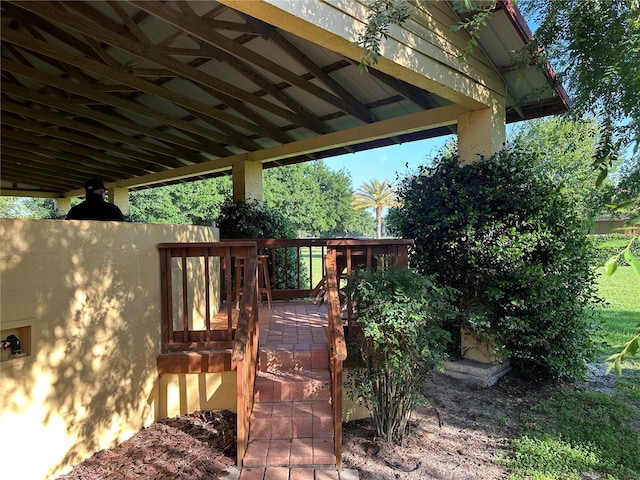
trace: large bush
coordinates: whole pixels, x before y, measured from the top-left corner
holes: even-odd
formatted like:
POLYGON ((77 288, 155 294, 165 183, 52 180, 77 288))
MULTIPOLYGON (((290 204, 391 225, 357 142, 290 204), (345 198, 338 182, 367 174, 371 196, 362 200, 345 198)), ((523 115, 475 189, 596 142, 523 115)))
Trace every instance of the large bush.
POLYGON ((449 335, 439 326, 451 315, 450 292, 446 289, 436 287, 430 279, 404 267, 393 266, 373 272, 357 272, 349 281, 347 289, 357 306, 358 322, 363 328, 358 343, 365 367, 353 369, 355 391, 363 400, 371 413, 378 435, 388 441, 402 441, 410 414, 423 398, 419 391, 427 373, 442 364, 449 335))
POLYGON ((587 224, 575 215, 573 205, 550 180, 536 174, 533 158, 516 150, 506 150, 463 167, 455 155, 443 156, 436 160, 433 167, 421 167, 415 175, 404 179, 398 193, 405 204, 396 221, 400 235, 416 240, 411 262, 422 274, 434 274, 439 283, 460 290, 457 303, 463 313, 450 327, 453 331, 464 325, 479 333, 495 333, 498 348, 504 349, 514 363, 541 365, 556 376, 580 376, 584 371, 584 360, 592 356, 595 347, 592 342, 595 325, 592 306, 595 298, 595 277, 589 265, 591 250, 586 234, 587 224))
MULTIPOLYGON (((247 239, 270 238, 296 238, 296 231, 291 222, 278 212, 255 200, 241 201, 236 202, 229 200, 222 205, 220 214, 216 221, 220 231, 220 239, 247 239)), ((293 267, 299 262, 296 250, 291 249, 285 250, 277 249, 275 253, 275 269, 270 254, 268 261, 271 281, 275 288, 279 289, 292 288, 298 288, 298 269, 293 267), (290 267, 285 273, 285 262, 290 267)), ((300 284, 309 284, 306 264, 300 263, 300 284)))
POLYGON ((283 215, 255 200, 236 201, 226 200, 220 208, 220 214, 216 220, 221 239, 245 239, 268 238, 296 238, 296 232, 294 227, 283 215))

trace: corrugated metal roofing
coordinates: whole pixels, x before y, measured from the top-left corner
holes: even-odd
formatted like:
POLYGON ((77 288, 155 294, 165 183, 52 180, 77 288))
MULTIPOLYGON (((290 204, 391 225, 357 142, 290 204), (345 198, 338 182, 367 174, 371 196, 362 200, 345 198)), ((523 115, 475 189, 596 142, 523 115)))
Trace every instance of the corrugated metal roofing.
MULTIPOLYGON (((2 116, 1 185, 3 194, 60 195, 75 191, 89 177, 99 177, 134 189, 230 173, 230 157, 308 139, 451 104, 447 99, 372 69, 368 75, 359 73, 358 62, 213 1, 145 2, 143 7, 126 2, 86 1, 52 2, 4 1, 0 5, 2 12, 2 116), (192 175, 171 176, 173 169, 200 164, 211 166, 192 175), (195 29, 203 33, 197 37, 190 32, 195 29)), ((550 87, 551 70, 512 70, 513 52, 525 44, 527 28, 510 3, 501 1, 481 39, 481 49, 491 65, 480 68, 499 70, 509 91, 508 122, 565 111, 568 103, 561 87, 550 87)), ((426 125, 424 129, 337 146, 329 144, 310 153, 293 152, 272 161, 263 160, 265 168, 452 133, 456 125, 434 128, 426 125)))

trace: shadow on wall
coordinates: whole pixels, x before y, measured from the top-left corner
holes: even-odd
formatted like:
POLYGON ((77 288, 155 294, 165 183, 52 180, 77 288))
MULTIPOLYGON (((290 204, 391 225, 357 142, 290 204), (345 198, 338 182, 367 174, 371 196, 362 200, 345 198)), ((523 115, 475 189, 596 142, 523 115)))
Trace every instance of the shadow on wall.
POLYGON ((29 334, 24 357, 10 358, 0 363, 4 392, 0 401, 0 429, 11 434, 11 441, 2 446, 0 454, 4 474, 21 478, 50 478, 98 450, 114 446, 154 420, 158 401, 156 357, 161 347, 159 258, 156 245, 161 242, 214 241, 215 230, 206 227, 102 222, 2 219, 0 223, 2 271, 0 279, 2 334, 16 328, 29 334))

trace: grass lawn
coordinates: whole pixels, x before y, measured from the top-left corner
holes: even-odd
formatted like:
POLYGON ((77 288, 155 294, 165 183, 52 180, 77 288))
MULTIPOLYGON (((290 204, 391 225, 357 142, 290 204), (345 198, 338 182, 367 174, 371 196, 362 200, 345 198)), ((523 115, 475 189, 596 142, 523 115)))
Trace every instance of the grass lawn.
MULTIPOLYGON (((525 412, 522 419, 523 427, 519 437, 512 442, 513 455, 504 460, 510 471, 510 479, 553 480, 557 479, 578 480, 584 479, 637 480, 640 476, 640 360, 637 355, 623 364, 623 375, 615 381, 611 391, 589 391, 579 388, 566 388, 525 412)), ((600 340, 603 344, 602 362, 609 355, 620 350, 620 346, 630 339, 637 331, 637 326, 640 321, 640 278, 629 268, 620 268, 610 278, 602 274, 599 278, 599 290, 608 305, 602 308, 603 331, 600 340)))
POLYGON ((618 351, 620 346, 627 342, 632 335, 637 332, 637 328, 640 323, 640 276, 636 275, 630 267, 620 267, 612 276, 606 276, 602 268, 598 270, 599 275, 599 293, 605 300, 606 304, 602 309, 602 316, 604 327, 602 342, 607 346, 604 353, 607 356, 618 351))
POLYGON ((301 250, 300 258, 303 265, 311 265, 312 274, 311 283, 314 287, 319 282, 322 277, 322 271, 323 273, 322 264, 322 247, 311 247, 311 253, 307 247, 301 250), (311 254, 311 258, 309 261, 309 252, 311 254))

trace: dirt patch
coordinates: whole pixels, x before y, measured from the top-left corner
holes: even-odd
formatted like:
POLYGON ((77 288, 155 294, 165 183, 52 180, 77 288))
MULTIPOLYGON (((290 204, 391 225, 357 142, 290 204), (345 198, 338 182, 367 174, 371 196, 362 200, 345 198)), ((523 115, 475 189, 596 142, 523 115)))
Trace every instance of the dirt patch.
POLYGON ((361 480, 421 479, 456 480, 507 479, 506 470, 497 460, 500 453, 508 454, 508 442, 518 431, 520 413, 523 408, 549 395, 560 386, 539 379, 511 373, 501 379, 496 385, 486 388, 469 385, 443 375, 435 375, 428 384, 424 392, 431 403, 418 409, 413 415, 403 445, 392 445, 375 439, 375 430, 370 421, 351 422, 345 426, 344 436, 343 460, 345 467, 359 469, 361 480))
MULTIPOLYGON (((374 429, 369 421, 348 422, 344 428, 343 467, 358 469, 361 480, 421 479, 456 480, 506 479, 506 471, 497 460, 499 453, 508 451, 508 440, 516 435, 519 425, 519 414, 524 407, 550 395, 558 386, 533 377, 511 372, 492 387, 484 388, 471 386, 442 375, 436 375, 429 381, 425 391, 431 403, 419 408, 412 417, 408 434, 403 445, 390 445, 376 439, 374 429)), ((213 479, 224 478, 235 462, 235 415, 229 412, 197 412, 192 414, 160 421, 142 430, 116 448, 98 452, 58 480, 131 479, 213 479)))

